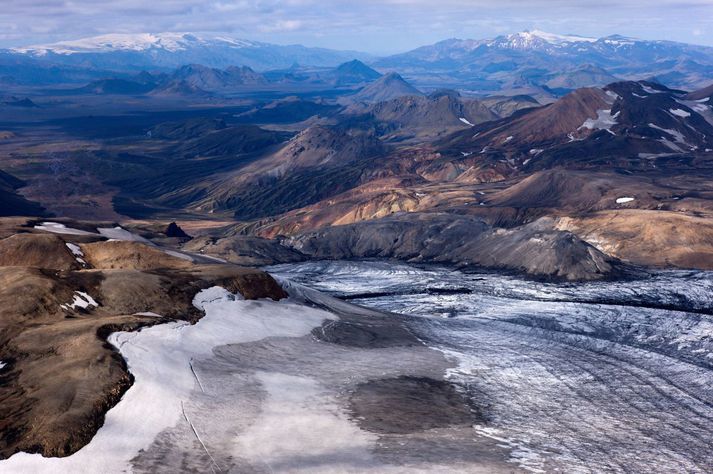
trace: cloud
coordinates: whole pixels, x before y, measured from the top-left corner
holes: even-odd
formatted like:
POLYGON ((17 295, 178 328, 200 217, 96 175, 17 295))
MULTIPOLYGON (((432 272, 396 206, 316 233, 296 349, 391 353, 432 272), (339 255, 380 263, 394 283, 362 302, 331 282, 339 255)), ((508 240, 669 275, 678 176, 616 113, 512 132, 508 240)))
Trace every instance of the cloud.
POLYGON ((260 26, 260 31, 266 32, 287 31, 294 31, 302 28, 303 22, 299 20, 279 20, 275 22, 267 25, 260 26))

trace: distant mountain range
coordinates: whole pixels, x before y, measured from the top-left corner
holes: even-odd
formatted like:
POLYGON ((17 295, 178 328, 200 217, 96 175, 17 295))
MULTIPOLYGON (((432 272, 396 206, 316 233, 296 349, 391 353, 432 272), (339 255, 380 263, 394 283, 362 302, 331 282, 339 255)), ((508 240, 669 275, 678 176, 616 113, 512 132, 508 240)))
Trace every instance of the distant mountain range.
POLYGON ((295 63, 317 66, 334 66, 353 59, 371 59, 369 54, 350 51, 338 51, 321 48, 312 48, 299 45, 279 45, 222 37, 202 37, 187 33, 146 34, 113 34, 43 45, 37 45, 12 49, 8 52, 62 65, 83 66, 113 70, 138 70, 154 68, 172 69, 188 64, 199 64, 212 67, 246 66, 260 70, 288 67, 295 63))
MULTIPOLYGON (((379 78, 381 73, 398 72, 421 91, 447 87, 470 91, 480 94, 526 94, 551 100, 577 88, 605 85, 618 80, 649 80, 677 88, 692 90, 706 86, 713 75, 713 48, 666 41, 639 40, 616 35, 602 38, 556 35, 540 31, 530 31, 481 40, 451 39, 392 56, 376 58, 365 53, 290 45, 285 46, 223 37, 203 37, 186 33, 136 34, 117 34, 0 51, 0 79, 7 83, 52 82, 105 79, 107 72, 130 74, 145 70, 169 72, 187 65, 198 65, 213 69, 248 68, 265 75, 267 82, 323 83, 338 86, 370 82, 379 78), (341 65, 338 71, 324 70, 341 65)), ((247 69, 226 74, 250 75, 247 69)), ((213 77, 210 82, 225 80, 213 77)))
MULTIPOLYGON (((246 66, 231 66, 225 69, 213 68, 198 64, 190 64, 182 66, 169 73, 149 73, 145 71, 124 77, 101 78, 82 87, 71 89, 63 89, 60 93, 64 95, 98 94, 119 95, 141 95, 146 94, 159 95, 205 96, 209 94, 217 94, 251 90, 269 85, 320 85, 324 87, 345 88, 348 94, 352 89, 369 84, 379 89, 381 74, 358 60, 353 60, 334 67, 301 67, 296 65, 287 70, 275 70, 268 73, 260 73, 246 66)), ((403 94, 419 92, 399 78, 404 88, 403 94)), ((389 76, 399 76, 392 72, 389 76)))
POLYGON ((451 39, 375 61, 373 65, 378 68, 398 71, 410 78, 421 77, 421 83, 427 83, 436 74, 446 75, 455 84, 470 85, 474 89, 490 91, 531 86, 572 89, 583 87, 605 85, 615 79, 654 79, 670 86, 693 89, 707 85, 713 75, 713 48, 666 41, 646 41, 617 35, 601 38, 556 35, 540 31, 531 31, 512 34, 484 40, 469 40, 451 39))

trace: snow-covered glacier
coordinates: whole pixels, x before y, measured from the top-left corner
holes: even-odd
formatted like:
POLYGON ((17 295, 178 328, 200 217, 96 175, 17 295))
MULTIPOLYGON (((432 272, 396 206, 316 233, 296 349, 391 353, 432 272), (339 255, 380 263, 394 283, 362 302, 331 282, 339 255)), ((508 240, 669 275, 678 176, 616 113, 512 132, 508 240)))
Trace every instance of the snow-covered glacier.
POLYGON ((291 295, 286 301, 247 301, 218 287, 201 291, 193 301, 206 315, 194 325, 179 322, 157 325, 137 332, 113 334, 109 339, 124 357, 135 381, 89 444, 67 458, 47 458, 22 452, 0 462, 0 473, 190 472, 411 473, 480 473, 545 472, 582 473, 713 472, 713 304, 713 273, 669 271, 630 281, 583 283, 545 283, 497 273, 466 273, 439 266, 420 266, 384 261, 291 263, 269 268, 291 295))
POLYGON ((496 273, 465 273, 435 266, 419 266, 377 261, 371 262, 311 262, 273 267, 269 270, 282 278, 303 283, 356 304, 409 316, 404 323, 422 340, 458 362, 448 375, 484 414, 484 420, 474 426, 477 433, 491 437, 510 450, 511 461, 532 472, 598 473, 603 472, 713 472, 713 315, 713 273, 703 272, 671 271, 652 273, 649 277, 630 281, 583 283, 544 283, 496 273))

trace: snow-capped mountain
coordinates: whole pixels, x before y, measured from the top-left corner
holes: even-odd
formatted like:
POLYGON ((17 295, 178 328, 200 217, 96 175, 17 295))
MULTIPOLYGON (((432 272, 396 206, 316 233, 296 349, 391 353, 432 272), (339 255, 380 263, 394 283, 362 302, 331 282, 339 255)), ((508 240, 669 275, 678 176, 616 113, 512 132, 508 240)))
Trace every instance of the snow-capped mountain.
POLYGON ((435 44, 421 47, 409 52, 380 59, 375 66, 407 72, 410 79, 421 73, 447 73, 456 81, 466 81, 474 85, 483 85, 497 90, 515 82, 545 85, 563 73, 581 68, 585 65, 596 68, 598 76, 606 77, 607 82, 598 83, 595 79, 580 74, 581 83, 572 84, 573 88, 594 85, 604 85, 613 78, 638 80, 654 78, 670 86, 691 89, 705 86, 713 75, 713 48, 673 42, 640 40, 617 35, 600 38, 593 38, 570 35, 558 35, 536 30, 500 36, 492 39, 476 40, 449 39, 435 44))
MULTIPOLYGON (((601 166, 606 163, 621 167, 643 169, 652 169, 684 156, 692 156, 713 151, 713 109, 710 104, 711 88, 688 94, 651 82, 624 81, 611 84, 603 88, 585 88, 576 90, 550 105, 495 122, 486 123, 449 137, 445 150, 465 156, 478 155, 481 159, 511 164, 514 168, 541 169, 559 166, 601 166)), ((690 166, 685 161, 675 166, 690 166)))
POLYGON ((288 67, 295 63, 317 66, 335 66, 353 59, 370 59, 368 54, 350 51, 338 51, 321 48, 312 48, 299 45, 277 45, 221 36, 205 37, 187 33, 134 34, 112 34, 55 43, 15 48, 5 52, 56 64, 122 70, 138 70, 146 68, 175 68, 187 64, 200 64, 211 67, 223 68, 236 65, 249 67, 259 70, 288 67))
POLYGON ((135 51, 160 50, 172 52, 183 51, 200 46, 204 47, 219 46, 238 48, 258 47, 268 45, 250 41, 218 37, 210 39, 204 39, 188 33, 164 33, 158 34, 142 33, 140 34, 109 34, 75 40, 57 42, 57 43, 14 48, 13 51, 40 56, 51 54, 58 54, 67 55, 85 53, 104 53, 120 51, 135 51))
POLYGON ((495 40, 484 42, 491 47, 496 47, 518 49, 535 49, 552 46, 564 46, 582 43, 593 43, 598 40, 595 38, 590 38, 573 35, 559 35, 545 32, 538 30, 527 31, 496 38, 495 40))
POLYGON ((578 53, 582 55, 595 52, 601 53, 624 49, 629 50, 637 49, 641 51, 649 51, 662 57, 675 52, 684 52, 694 56, 706 53, 710 54, 713 48, 666 41, 656 41, 642 40, 616 35, 599 38, 584 37, 575 35, 560 35, 534 30, 505 35, 490 39, 472 40, 450 39, 382 59, 381 63, 401 59, 408 57, 425 61, 435 62, 447 57, 452 58, 473 53, 484 53, 488 51, 506 51, 510 50, 519 51, 542 52, 560 51, 560 53, 578 53))

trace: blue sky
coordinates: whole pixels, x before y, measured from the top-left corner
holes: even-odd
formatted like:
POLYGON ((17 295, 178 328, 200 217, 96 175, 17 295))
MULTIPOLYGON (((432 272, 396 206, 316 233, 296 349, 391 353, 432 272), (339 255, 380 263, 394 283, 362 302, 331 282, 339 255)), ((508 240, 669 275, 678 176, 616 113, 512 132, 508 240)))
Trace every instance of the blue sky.
POLYGON ((713 46, 713 0, 625 0, 621 1, 541 0, 435 0, 321 0, 6 0, 2 0, 0 7, 0 46, 20 46, 111 33, 154 32, 173 31, 218 34, 283 44, 293 43, 342 49, 353 49, 379 54, 400 52, 448 38, 485 38, 528 29, 538 29, 555 33, 604 36, 617 33, 647 39, 666 39, 713 46))

